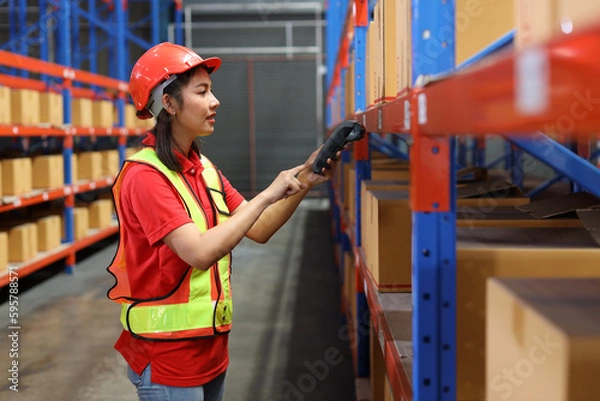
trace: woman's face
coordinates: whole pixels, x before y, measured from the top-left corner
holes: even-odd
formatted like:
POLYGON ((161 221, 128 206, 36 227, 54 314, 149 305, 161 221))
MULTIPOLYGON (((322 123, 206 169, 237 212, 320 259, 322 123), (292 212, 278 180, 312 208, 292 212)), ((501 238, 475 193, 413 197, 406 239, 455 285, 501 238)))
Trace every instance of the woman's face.
POLYGON ((211 90, 211 80, 209 74, 205 70, 200 68, 195 73, 190 80, 188 84, 182 91, 182 96, 183 104, 177 104, 175 114, 173 118, 173 130, 178 133, 187 134, 195 136, 207 136, 213 133, 215 122, 216 110, 220 103, 211 90))

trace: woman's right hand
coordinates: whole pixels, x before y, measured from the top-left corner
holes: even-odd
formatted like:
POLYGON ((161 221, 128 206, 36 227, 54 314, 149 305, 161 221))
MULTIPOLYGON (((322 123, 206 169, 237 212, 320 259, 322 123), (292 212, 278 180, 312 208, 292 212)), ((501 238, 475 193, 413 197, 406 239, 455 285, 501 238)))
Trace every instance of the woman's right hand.
POLYGON ((307 185, 301 182, 296 178, 297 174, 306 168, 306 163, 304 163, 291 169, 280 172, 273 182, 262 192, 267 198, 271 204, 283 199, 285 199, 298 193, 305 189, 307 185))

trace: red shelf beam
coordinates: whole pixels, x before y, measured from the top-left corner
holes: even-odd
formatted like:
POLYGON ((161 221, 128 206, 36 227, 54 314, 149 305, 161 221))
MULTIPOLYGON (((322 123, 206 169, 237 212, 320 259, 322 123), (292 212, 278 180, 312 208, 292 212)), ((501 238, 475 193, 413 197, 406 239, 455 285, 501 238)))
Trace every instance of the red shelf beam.
POLYGON ((600 51, 600 27, 582 33, 553 41, 543 45, 516 52, 512 51, 491 60, 480 67, 474 67, 423 87, 420 104, 426 103, 426 110, 419 110, 419 132, 425 135, 481 134, 492 133, 529 133, 539 131, 586 135, 597 132, 600 125, 600 51))
POLYGON ((35 192, 18 196, 3 198, 9 200, 9 202, 5 204, 0 204, 0 213, 25 207, 65 197, 73 193, 82 193, 111 186, 115 179, 111 177, 98 180, 82 182, 65 187, 54 189, 45 190, 39 193, 35 192))
POLYGON ((123 128, 119 127, 107 128, 83 127, 68 127, 70 128, 56 127, 28 126, 14 125, 0 125, 0 136, 8 136, 17 137, 30 136, 34 137, 45 136, 67 136, 71 135, 82 136, 118 136, 116 135, 126 136, 141 135, 147 132, 147 130, 138 128, 123 128))
MULTIPOLYGON (((119 80, 80 70, 41 60, 31 57, 15 54, 4 50, 0 50, 0 65, 48 75, 65 79, 97 86, 116 91, 128 92, 128 84, 119 80)), ((24 84, 22 78, 5 76, 3 83, 10 87, 17 86, 24 84)), ((35 89, 33 86, 28 88, 35 89)))
MULTIPOLYGON (((88 246, 112 235, 118 233, 118 227, 114 226, 100 231, 90 236, 67 245, 62 246, 53 251, 49 251, 47 255, 41 257, 37 257, 20 265, 16 270, 20 279, 57 261, 64 259, 78 251, 88 246)), ((0 287, 6 286, 9 282, 9 273, 6 273, 0 277, 0 287)))
POLYGON ((375 106, 362 112, 356 114, 356 119, 366 127, 368 132, 377 133, 408 133, 410 128, 410 107, 409 109, 410 100, 409 96, 402 96, 392 101, 375 106))

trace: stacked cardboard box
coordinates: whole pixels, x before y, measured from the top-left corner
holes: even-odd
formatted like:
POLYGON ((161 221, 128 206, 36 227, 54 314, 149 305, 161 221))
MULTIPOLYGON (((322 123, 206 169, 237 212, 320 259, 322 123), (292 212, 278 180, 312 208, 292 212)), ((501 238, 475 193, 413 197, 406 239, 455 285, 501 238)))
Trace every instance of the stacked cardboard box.
POLYGON ((546 42, 556 37, 583 31, 593 24, 597 23, 600 17, 600 3, 595 1, 579 0, 515 0, 516 39, 516 45, 521 48, 546 42))
POLYGON ((78 127, 93 127, 93 101, 88 98, 73 98, 72 101, 72 125, 78 127))
POLYGON ((90 152, 85 152, 79 153, 77 157, 78 161, 77 175, 78 179, 82 180, 96 180, 102 178, 102 154, 99 152, 94 151, 90 152))
MULTIPOLYGON (((457 65, 470 58, 486 48, 493 43, 510 32, 515 27, 514 16, 514 8, 513 1, 509 0, 504 1, 490 0, 457 0, 455 17, 456 37, 455 57, 457 65)), ((439 38, 434 38, 434 40, 439 40, 439 38)))
POLYGON ((43 92, 40 97, 40 117, 41 123, 47 123, 54 126, 62 126, 64 119, 64 107, 62 94, 50 92, 43 92))
POLYGON ((40 123, 40 92, 28 89, 13 89, 11 93, 11 106, 12 116, 11 121, 13 124, 28 125, 35 125, 40 123))
POLYGON ((111 200, 107 199, 101 199, 90 203, 88 207, 89 211, 89 228, 96 229, 102 229, 110 227, 113 221, 112 215, 113 209, 113 204, 111 200))
POLYGON ((52 215, 41 218, 37 220, 38 250, 43 252, 52 250, 60 246, 61 242, 61 217, 58 215, 52 215))
POLYGON ((125 107, 125 119, 124 123, 126 128, 131 129, 137 128, 138 122, 137 124, 138 119, 137 119, 135 106, 131 104, 126 104, 125 107))
POLYGON ((47 155, 34 157, 32 161, 32 184, 34 189, 49 189, 62 187, 64 184, 64 169, 63 156, 59 154, 60 155, 47 155))
POLYGON ((3 106, 0 109, 0 124, 11 124, 12 122, 11 93, 11 89, 4 86, 0 86, 0 102, 3 106))
POLYGON ((535 399, 553 401, 587 401, 595 398, 600 370, 600 325, 597 320, 600 315, 600 279, 581 278, 577 279, 489 279, 487 288, 486 340, 486 351, 487 401, 529 401, 535 399))
POLYGON ((106 150, 101 152, 102 162, 101 161, 102 170, 101 175, 104 176, 115 177, 119 170, 119 154, 117 150, 106 150))
POLYGON ((84 238, 88 236, 89 227, 89 211, 87 207, 83 206, 78 206, 73 209, 74 219, 74 239, 79 240, 84 238))
POLYGON ((8 258, 9 262, 14 263, 23 262, 36 256, 38 251, 38 240, 37 227, 35 223, 24 223, 11 227, 8 231, 8 244, 9 242, 8 258))
POLYGON ((93 102, 93 126, 100 128, 110 128, 113 126, 114 110, 114 106, 112 102, 108 100, 98 100, 93 102))
POLYGON ((458 228, 457 233, 457 303, 457 383, 458 399, 486 399, 485 372, 486 361, 485 356, 486 333, 485 329, 486 293, 486 282, 489 277, 514 278, 589 277, 600 277, 600 272, 596 262, 600 256, 600 248, 585 229, 568 228, 562 229, 519 229, 513 228, 483 229, 472 229, 458 228))
POLYGON ((13 159, 6 159, 2 160, 2 166, 1 170, 2 174, 2 184, 3 188, 2 193, 9 196, 20 195, 31 192, 33 186, 32 181, 32 162, 30 158, 17 158, 13 159))
POLYGON ((8 233, 4 231, 0 231, 0 272, 7 270, 8 262, 8 250, 9 248, 8 233))

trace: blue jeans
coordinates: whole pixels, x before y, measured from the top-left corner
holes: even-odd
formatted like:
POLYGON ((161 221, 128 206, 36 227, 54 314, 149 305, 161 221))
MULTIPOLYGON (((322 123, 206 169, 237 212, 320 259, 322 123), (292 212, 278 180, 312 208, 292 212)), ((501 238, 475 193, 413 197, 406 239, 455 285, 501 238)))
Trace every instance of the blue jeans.
POLYGON ((151 382, 151 369, 149 364, 140 375, 136 374, 128 365, 127 370, 128 377, 132 383, 136 386, 138 395, 140 401, 221 401, 223 396, 225 384, 225 372, 203 386, 191 387, 176 387, 157 384, 151 382))

